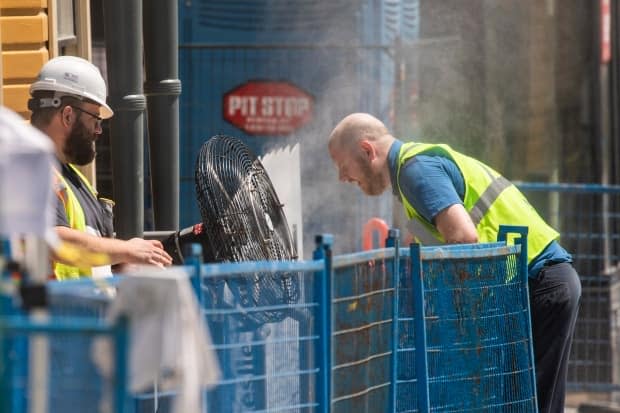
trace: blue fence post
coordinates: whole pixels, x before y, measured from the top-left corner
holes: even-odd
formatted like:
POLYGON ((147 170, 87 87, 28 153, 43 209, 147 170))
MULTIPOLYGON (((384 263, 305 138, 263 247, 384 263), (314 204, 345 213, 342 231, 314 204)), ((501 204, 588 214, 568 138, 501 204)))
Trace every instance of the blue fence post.
MULTIPOLYGON (((521 279, 519 280, 524 284, 524 288, 521 289, 523 302, 527 305, 528 314, 531 314, 531 311, 529 299, 529 286, 528 281, 529 277, 528 268, 528 247, 527 243, 528 227, 522 226, 514 226, 500 225, 498 236, 498 241, 507 241, 507 235, 511 233, 520 235, 514 241, 516 244, 521 246, 519 266, 521 279)), ((531 382, 533 387, 531 390, 534 397, 534 405, 538 406, 536 386, 536 376, 535 365, 533 365, 531 371, 531 382)), ((533 337, 532 333, 531 316, 527 318, 528 337, 533 337)), ((532 339, 529 343, 529 355, 531 360, 535 360, 533 345, 532 339)))
MULTIPOLYGON (((10 358, 10 351, 8 347, 9 339, 0 320, 0 355, 2 358, 4 366, 0 370, 0 413, 11 412, 11 402, 13 398, 11 394, 12 390, 11 367, 10 358)), ((6 315, 3 311, 0 316, 4 317, 6 315)))
POLYGON ((193 270, 190 279, 193 288, 196 294, 197 300, 202 307, 203 301, 201 283, 202 248, 202 245, 198 243, 192 243, 184 246, 183 256, 184 256, 185 265, 191 267, 193 270))
POLYGON ((399 254, 400 244, 400 233, 398 229, 391 228, 388 232, 388 236, 386 240, 386 248, 394 248, 394 253, 392 273, 393 291, 392 314, 392 342, 391 369, 390 373, 391 377, 390 391, 391 395, 390 401, 389 412, 396 413, 398 394, 398 359, 399 337, 399 295, 400 273, 400 258, 399 254))
POLYGON ((113 334, 115 346, 115 374, 116 378, 115 389, 115 403, 116 407, 115 412, 122 413, 132 413, 133 409, 129 403, 128 390, 129 383, 128 380, 128 354, 129 350, 128 327, 128 323, 126 317, 120 317, 116 322, 113 328, 113 334))
POLYGON ((424 300, 424 275, 422 271, 421 252, 420 244, 415 243, 410 245, 411 272, 413 292, 414 322, 415 363, 416 363, 417 394, 418 412, 429 412, 430 400, 429 394, 428 363, 426 349, 426 329, 424 300))
POLYGON ((7 261, 11 259, 11 247, 10 240, 6 238, 2 237, 0 237, 0 255, 5 257, 6 262, 7 261))
POLYGON ((316 248, 313 254, 313 259, 318 260, 324 260, 325 265, 322 273, 317 275, 321 278, 315 284, 319 289, 314 296, 319 297, 320 318, 319 316, 320 330, 319 348, 317 352, 320 356, 320 372, 316 388, 317 400, 319 403, 321 413, 329 413, 331 410, 331 366, 332 320, 332 278, 333 274, 332 259, 332 254, 333 236, 330 234, 323 234, 315 237, 315 242, 316 248))

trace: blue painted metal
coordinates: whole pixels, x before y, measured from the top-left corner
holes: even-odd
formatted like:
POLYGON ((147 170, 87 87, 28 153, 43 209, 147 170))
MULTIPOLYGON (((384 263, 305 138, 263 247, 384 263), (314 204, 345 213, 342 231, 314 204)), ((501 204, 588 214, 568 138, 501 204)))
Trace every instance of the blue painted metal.
POLYGON ((389 229, 386 244, 386 248, 393 248, 395 255, 392 263, 393 267, 392 272, 392 285, 393 291, 392 320, 391 364, 390 377, 392 378, 390 384, 391 388, 390 391, 391 395, 389 407, 389 412, 396 412, 398 399, 398 383, 397 379, 398 375, 399 321, 399 310, 400 306, 399 302, 400 266, 400 258, 398 254, 400 247, 400 233, 398 229, 389 229))
POLYGON ((3 237, 0 237, 0 256, 1 256, 8 260, 8 259, 12 257, 11 252, 11 245, 9 240, 3 237))
POLYGON ((338 236, 355 250, 359 246, 362 224, 374 215, 392 219, 392 196, 370 197, 335 186, 333 199, 356 205, 355 210, 327 209, 312 205, 310 200, 323 198, 326 194, 317 183, 334 179, 332 165, 324 153, 324 142, 316 136, 327 136, 335 121, 350 113, 362 111, 375 114, 389 124, 391 119, 395 72, 394 53, 396 39, 405 43, 417 40, 419 24, 419 0, 333 0, 274 2, 270 0, 242 1, 179 1, 179 76, 184 86, 180 102, 180 227, 186 227, 200 221, 194 186, 194 168, 199 148, 209 137, 218 133, 240 137, 259 157, 272 150, 300 145, 301 161, 301 185, 304 189, 303 229, 305 250, 300 256, 310 256, 313 248, 312 235, 341 223, 346 218, 352 225, 338 236), (315 98, 315 108, 312 121, 288 136, 254 136, 246 133, 224 120, 222 103, 225 93, 251 80, 273 80, 290 82, 315 98))
POLYGON ((620 193, 620 185, 615 185, 595 184, 589 183, 585 184, 565 183, 554 183, 532 182, 528 182, 512 181, 520 190, 525 191, 552 192, 564 192, 577 194, 581 193, 582 194, 590 193, 599 194, 603 193, 614 194, 620 193))
POLYGON ((317 397, 319 390, 323 388, 323 375, 329 374, 322 364, 323 351, 320 342, 320 332, 325 324, 321 317, 320 294, 322 290, 319 282, 326 280, 324 260, 309 262, 300 261, 254 262, 210 264, 201 267, 202 288, 205 299, 203 314, 211 330, 215 350, 218 355, 223 378, 216 388, 208 392, 208 405, 211 410, 218 410, 225 405, 230 412, 253 411, 274 411, 304 409, 317 411, 320 401, 317 397), (292 304, 281 303, 275 296, 274 301, 255 306, 241 305, 243 297, 234 295, 225 286, 231 281, 236 283, 251 282, 262 275, 281 276, 292 273, 299 275, 301 288, 299 298, 292 304), (261 324, 243 322, 247 315, 278 312, 287 315, 273 322, 261 324))
MULTIPOLYGON (((201 269, 203 276, 212 277, 235 275, 255 272, 292 271, 318 271, 322 269, 322 263, 315 260, 313 261, 258 261, 231 263, 211 264, 204 265, 201 269)), ((324 236, 323 241, 328 242, 327 236, 324 236)))
POLYGON ((201 281, 202 250, 202 246, 198 243, 192 243, 187 247, 188 251, 184 251, 185 265, 189 267, 190 273, 191 274, 190 279, 193 288, 196 294, 199 303, 202 304, 204 299, 202 294, 201 281))
MULTIPOLYGON (((501 306, 527 304, 527 293, 521 288, 526 281, 524 265, 519 256, 527 250, 525 242, 510 247, 503 243, 444 246, 441 252, 435 247, 400 248, 395 230, 390 232, 388 248, 332 257, 333 236, 319 235, 313 261, 208 264, 200 266, 203 315, 210 329, 223 376, 217 387, 207 393, 207 407, 211 410, 268 412, 305 410, 318 412, 343 411, 359 413, 385 412, 469 411, 482 402, 492 403, 501 412, 501 401, 509 397, 518 397, 526 406, 512 405, 510 411, 529 412, 536 405, 528 307, 511 313, 501 306), (299 299, 293 304, 276 303, 244 308, 225 287, 227 280, 250 282, 265 273, 285 275, 292 272, 299 273, 301 289, 299 299), (288 316, 273 323, 243 324, 247 313, 284 311, 288 316), (507 271, 519 271, 522 277, 504 278, 507 271), (513 354, 508 350, 518 348, 525 351, 526 358, 513 354), (509 331, 493 331, 497 326, 507 325, 509 331), (521 381, 511 382, 514 375, 521 381)), ((67 302, 72 290, 71 283, 54 284, 53 295, 65 304, 64 316, 78 317, 78 323, 102 317, 106 301, 97 294, 67 302)), ((138 412, 146 412, 152 401, 159 401, 159 413, 169 412, 175 393, 155 391, 134 396, 138 412)), ((78 296, 85 295, 86 283, 77 282, 72 285, 78 296)))
POLYGON ((314 260, 319 260, 324 262, 324 268, 322 273, 316 273, 321 279, 314 283, 319 287, 315 293, 319 300, 320 316, 319 314, 320 325, 318 330, 320 333, 318 352, 321 356, 320 371, 321 369, 320 379, 317 380, 317 400, 322 411, 327 413, 331 411, 332 405, 332 349, 331 345, 332 329, 332 318, 331 307, 333 288, 333 278, 332 255, 333 236, 330 234, 323 234, 315 238, 315 242, 316 248, 313 256, 314 260))
POLYGON ((121 413, 131 413, 133 405, 129 403, 128 367, 129 363, 128 352, 129 345, 128 324, 126 317, 120 317, 113 329, 113 333, 115 348, 115 376, 116 380, 114 388, 115 390, 115 411, 121 413))
POLYGON ((424 274, 422 267, 421 249, 420 245, 415 243, 410 246, 411 270, 411 275, 413 282, 413 297, 412 297, 415 319, 414 326, 415 336, 414 340, 416 349, 420 349, 415 354, 417 386, 417 411, 426 412, 430 411, 430 390, 428 368, 426 328, 425 299, 424 274))
MULTIPOLYGON (((91 350, 95 339, 95 335, 55 334, 49 337, 50 365, 49 396, 49 412, 63 412, 73 410, 81 411, 89 409, 108 396, 112 402, 114 395, 113 385, 107 377, 102 376, 91 356, 91 350)), ((111 301, 111 297, 92 284, 89 289, 82 285, 74 290, 67 287, 61 287, 54 290, 48 288, 48 310, 50 317, 56 317, 60 319, 76 317, 95 323, 100 322, 105 319, 107 309, 111 301)))
MULTIPOLYGON (((519 238, 515 241, 521 249, 520 258, 521 259, 520 264, 521 268, 526 270, 521 271, 521 281, 524 286, 521 290, 522 297, 521 298, 523 303, 526 303, 528 314, 531 314, 531 310, 529 298, 529 274, 527 270, 528 266, 527 257, 528 248, 527 243, 528 227, 500 226, 500 233, 498 236, 498 240, 505 240, 509 232, 515 232, 519 234, 519 238)), ((536 387, 535 389, 536 379, 536 369, 535 364, 531 370, 531 376, 530 381, 532 386, 531 391, 534 396, 534 404, 538 406, 536 387)), ((532 324, 531 317, 526 318, 528 333, 529 337, 533 337, 532 332, 532 324)), ((531 360, 535 360, 535 356, 533 344, 533 340, 530 340, 529 351, 529 356, 531 360)))
POLYGON ((334 411, 374 412, 378 406, 385 411, 394 403, 394 384, 391 378, 394 370, 394 358, 398 356, 394 350, 395 346, 393 342, 395 317, 394 288, 397 276, 394 272, 394 259, 397 248, 390 248, 336 256, 333 261, 334 269, 333 283, 332 316, 334 326, 332 334, 333 360, 333 388, 332 407, 334 411))
POLYGON ((88 319, 81 317, 57 317, 44 321, 36 321, 24 316, 3 316, 0 320, 0 329, 14 333, 28 333, 26 334, 39 333, 45 334, 52 333, 57 334, 61 333, 68 334, 81 334, 92 335, 108 333, 113 330, 111 330, 110 324, 98 319, 88 319))
MULTIPOLYGON (((36 321, 24 315, 2 315, 0 319, 0 347, 8 346, 9 353, 4 353, 1 365, 3 371, 9 373, 0 384, 1 407, 3 412, 20 413, 28 411, 27 401, 28 393, 28 347, 20 344, 26 344, 26 338, 35 335, 44 335, 48 337, 51 357, 49 375, 49 405, 48 412, 65 412, 69 405, 79 409, 87 405, 89 409, 101 402, 101 398, 106 397, 102 391, 103 380, 90 368, 83 368, 74 363, 82 361, 79 354, 75 354, 77 347, 68 346, 63 349, 64 353, 71 352, 77 359, 68 364, 58 365, 56 357, 60 354, 56 343, 66 344, 73 342, 83 343, 83 341, 70 341, 71 337, 79 338, 101 336, 109 336, 115 340, 115 358, 114 393, 107 396, 114 396, 115 412, 132 413, 129 405, 127 375, 126 368, 128 364, 127 354, 128 350, 127 324, 122 320, 114 324, 106 323, 102 319, 80 316, 65 317, 55 316, 43 321, 36 321), (17 363, 22 364, 17 369, 10 367, 17 363), (94 392, 93 386, 100 387, 94 392), (66 399, 59 402, 59 398, 66 399)), ((90 345, 83 350, 90 355, 90 345)))
POLYGON ((334 257, 334 265, 338 267, 342 267, 351 266, 378 259, 386 259, 393 258, 395 253, 393 248, 382 248, 380 249, 372 250, 340 255, 334 257))
POLYGON ((614 329, 613 314, 618 305, 618 296, 614 294, 620 284, 620 272, 615 268, 620 259, 620 185, 557 183, 544 183, 516 182, 517 187, 523 192, 542 217, 560 233, 559 243, 572 255, 573 265, 580 276, 582 287, 579 312, 569 360, 567 386, 569 390, 578 392, 585 391, 607 392, 620 391, 620 384, 613 374, 620 357, 613 344, 614 337, 620 336, 620 329, 614 329))
MULTIPOLYGON (((416 327, 416 348, 425 348, 426 358, 418 352, 416 361, 427 365, 417 365, 418 379, 418 406, 422 411, 453 411, 458 412, 494 409, 500 411, 537 412, 534 364, 527 287, 527 247, 525 235, 516 241, 520 245, 510 246, 500 244, 472 246, 470 259, 464 253, 468 246, 445 246, 440 253, 437 247, 411 247, 411 257, 416 327), (429 410, 425 407, 423 397, 429 397, 429 410), (422 386, 421 380, 428 380, 428 385, 422 386), (427 335, 425 341, 421 337, 422 333, 427 335)), ((526 229, 520 228, 518 232, 526 235, 526 229)))

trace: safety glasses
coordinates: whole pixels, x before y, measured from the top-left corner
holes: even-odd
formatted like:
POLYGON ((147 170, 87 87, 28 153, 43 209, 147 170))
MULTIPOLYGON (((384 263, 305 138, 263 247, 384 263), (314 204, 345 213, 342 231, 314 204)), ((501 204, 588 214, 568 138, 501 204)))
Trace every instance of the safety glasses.
POLYGON ((85 113, 96 119, 96 126, 99 128, 101 128, 103 118, 98 115, 88 111, 82 108, 75 106, 71 106, 72 108, 84 113, 85 113))

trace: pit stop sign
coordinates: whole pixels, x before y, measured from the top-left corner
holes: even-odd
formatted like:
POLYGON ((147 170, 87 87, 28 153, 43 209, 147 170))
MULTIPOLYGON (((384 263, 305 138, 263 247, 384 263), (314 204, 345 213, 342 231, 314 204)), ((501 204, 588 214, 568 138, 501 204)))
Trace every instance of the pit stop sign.
POLYGON ((250 135, 274 135, 281 136, 290 134, 301 127, 312 119, 313 107, 313 97, 301 89, 287 82, 277 81, 249 81, 226 93, 223 100, 223 113, 224 119, 250 135))

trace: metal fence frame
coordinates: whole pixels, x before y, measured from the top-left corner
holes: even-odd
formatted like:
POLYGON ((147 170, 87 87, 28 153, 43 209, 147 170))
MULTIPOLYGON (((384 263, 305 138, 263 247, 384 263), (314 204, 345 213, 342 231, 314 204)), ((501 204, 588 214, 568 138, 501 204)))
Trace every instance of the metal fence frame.
POLYGON ((567 388, 573 392, 597 392, 613 394, 620 391, 620 272, 618 265, 620 261, 620 185, 520 182, 514 182, 547 221, 560 232, 560 243, 573 255, 574 265, 580 275, 582 286, 581 308, 578 318, 569 367, 567 388))
MULTIPOLYGON (((350 411, 353 405, 358 413, 375 411, 378 401, 389 411, 398 411, 399 390, 396 378, 399 371, 401 330, 400 299, 414 300, 400 295, 399 285, 404 277, 421 278, 420 273, 412 273, 412 255, 407 248, 399 248, 398 231, 391 229, 386 248, 337 256, 332 255, 333 236, 323 235, 316 238, 317 247, 312 261, 227 263, 202 265, 197 256, 188 257, 188 272, 201 275, 191 279, 207 319, 216 318, 239 311, 239 306, 209 310, 210 293, 205 287, 205 281, 219 277, 237 277, 241 275, 283 271, 289 273, 305 272, 316 277, 307 292, 311 299, 291 306, 309 306, 314 312, 308 323, 312 328, 306 342, 314 361, 300 369, 299 375, 308 375, 304 389, 307 394, 301 396, 296 404, 267 406, 265 399, 259 400, 251 411, 271 412, 280 411, 319 411, 323 412, 350 411), (346 346, 346 340, 340 343, 337 337, 344 337, 351 332, 356 345, 354 358, 347 360, 349 351, 340 352, 337 345, 346 346)), ((132 407, 142 412, 148 411, 148 401, 152 399, 154 406, 166 407, 172 394, 155 392, 131 396, 137 401, 132 407)), ((480 257, 483 244, 443 247, 443 256, 467 259, 468 250, 472 250, 472 256, 480 257)), ((265 346, 268 341, 264 336, 254 335, 252 341, 258 336, 258 342, 238 343, 227 341, 215 344, 216 350, 237 347, 265 346)), ((52 283, 49 288, 58 292, 88 288, 88 281, 52 283)), ((255 367, 250 359, 250 380, 264 382, 270 378, 267 371, 255 367)), ((439 247, 428 247, 434 250, 423 249, 419 259, 432 258, 439 247)), ((235 383, 236 378, 223 376, 223 384, 235 383)), ((421 319, 417 331, 424 331, 426 321, 421 319)), ((214 394, 212 390, 206 393, 207 405, 214 394)), ((246 377, 237 382, 242 388, 248 380, 246 377)), ((269 311, 284 305, 267 305, 269 311)), ((79 330, 86 328, 83 324, 77 324, 79 330)), ((412 411, 425 411, 423 406, 412 411)), ((10 324, 14 328, 22 328, 17 324, 10 324)), ((227 395, 221 399, 231 400, 227 395)))

